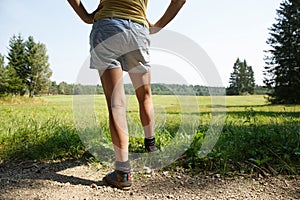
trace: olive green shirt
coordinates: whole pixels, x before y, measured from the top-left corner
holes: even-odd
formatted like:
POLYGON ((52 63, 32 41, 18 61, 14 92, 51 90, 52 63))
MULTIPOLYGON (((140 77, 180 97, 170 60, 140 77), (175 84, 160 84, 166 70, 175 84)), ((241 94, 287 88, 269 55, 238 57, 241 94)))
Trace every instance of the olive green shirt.
POLYGON ((105 18, 116 18, 129 19, 138 23, 146 25, 148 28, 148 24, 146 18, 146 12, 148 0, 101 0, 100 4, 100 8, 102 8, 95 14, 94 21, 96 21, 105 18))

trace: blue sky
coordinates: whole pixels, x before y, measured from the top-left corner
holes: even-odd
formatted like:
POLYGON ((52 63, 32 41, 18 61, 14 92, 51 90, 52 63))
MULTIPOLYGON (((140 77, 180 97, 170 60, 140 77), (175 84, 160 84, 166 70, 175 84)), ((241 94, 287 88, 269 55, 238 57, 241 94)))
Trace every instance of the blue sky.
MULTIPOLYGON (((232 71, 233 65, 237 58, 246 59, 249 65, 253 67, 257 84, 261 85, 263 78, 264 57, 265 53, 263 51, 271 48, 265 43, 269 36, 269 29, 275 22, 276 12, 282 0, 211 0, 207 1, 197 0, 187 0, 185 6, 176 18, 166 28, 170 30, 178 32, 193 40, 204 49, 215 64, 220 75, 221 75, 224 86, 228 85, 229 76, 232 71)), ((69 83, 74 83, 79 70, 89 54, 89 35, 91 26, 83 23, 75 14, 66 0, 28 0, 24 1, 16 0, 0 0, 0 21, 1 25, 0 34, 0 53, 7 56, 7 51, 9 40, 14 34, 21 34, 25 39, 29 36, 33 36, 35 40, 44 43, 48 49, 49 60, 53 74, 51 79, 58 82, 65 81, 69 83)), ((171 0, 149 0, 148 17, 152 23, 161 16, 171 0)), ((90 12, 97 7, 98 0, 84 0, 83 2, 90 12)))

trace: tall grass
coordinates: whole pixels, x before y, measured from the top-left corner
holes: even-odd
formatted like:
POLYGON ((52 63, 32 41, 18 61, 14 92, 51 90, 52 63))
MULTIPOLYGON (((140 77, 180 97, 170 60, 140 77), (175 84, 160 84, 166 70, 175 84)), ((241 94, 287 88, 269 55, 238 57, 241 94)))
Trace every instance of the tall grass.
POLYGON ((205 126, 200 127, 195 139, 189 149, 186 153, 188 158, 184 164, 190 167, 208 170, 216 170, 225 173, 229 171, 242 172, 251 172, 256 171, 264 175, 281 173, 288 174, 299 174, 300 170, 300 106, 279 105, 275 106, 261 104, 251 105, 251 101, 252 97, 229 97, 242 102, 236 102, 236 105, 228 106, 227 109, 226 121, 221 135, 213 151, 204 158, 199 157, 198 151, 205 134, 205 126))
MULTIPOLYGON (((270 173, 279 173, 298 174, 300 167, 300 106, 279 105, 275 106, 266 104, 263 96, 244 96, 239 97, 226 97, 226 119, 221 136, 213 150, 204 158, 199 155, 199 151, 209 125, 211 117, 211 97, 197 97, 200 114, 199 125, 192 144, 185 153, 184 166, 200 170, 216 170, 225 173, 229 171, 240 172, 249 172, 258 171, 263 174, 270 173)), ((0 99, 0 160, 7 161, 14 159, 36 159, 41 160, 75 158, 81 157, 87 150, 78 134, 74 121, 72 106, 72 96, 51 96, 31 99, 0 99)), ((179 101, 176 96, 153 96, 156 114, 156 135, 158 148, 165 148, 176 138, 176 134, 182 125, 179 101)), ((143 152, 143 129, 140 124, 137 103, 134 96, 128 96, 127 114, 129 123, 130 139, 130 152, 143 152)), ((97 120, 109 142, 108 116, 104 96, 95 96, 95 112, 97 120)), ((102 139, 96 132, 94 144, 102 139)))
POLYGON ((60 97, 58 102, 56 98, 50 99, 54 102, 48 102, 47 99, 27 99, 23 102, 18 99, 1 102, 0 111, 0 119, 1 123, 0 128, 0 160, 23 159, 56 159, 70 157, 80 157, 85 149, 81 142, 73 123, 72 120, 71 98, 67 97, 60 97), (16 104, 10 102, 22 102, 16 104))

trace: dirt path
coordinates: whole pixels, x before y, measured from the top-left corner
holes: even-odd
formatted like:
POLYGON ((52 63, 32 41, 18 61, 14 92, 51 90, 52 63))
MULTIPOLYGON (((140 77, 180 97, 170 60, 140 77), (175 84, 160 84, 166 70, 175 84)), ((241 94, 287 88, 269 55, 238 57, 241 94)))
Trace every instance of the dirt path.
POLYGON ((126 199, 144 200, 147 199, 176 199, 185 200, 189 199, 193 200, 200 199, 300 199, 300 176, 288 177, 279 176, 266 178, 252 177, 247 175, 231 177, 223 177, 217 174, 211 174, 205 175, 203 174, 193 175, 185 169, 178 169, 174 171, 157 171, 151 174, 133 173, 134 183, 133 188, 129 191, 123 191, 106 186, 100 181, 105 174, 111 170, 95 164, 90 164, 79 161, 71 161, 52 163, 45 163, 29 161, 23 162, 4 164, 0 164, 0 199, 6 200, 33 199, 33 200, 44 199, 66 200, 71 199, 86 200, 97 199, 101 200, 126 199))

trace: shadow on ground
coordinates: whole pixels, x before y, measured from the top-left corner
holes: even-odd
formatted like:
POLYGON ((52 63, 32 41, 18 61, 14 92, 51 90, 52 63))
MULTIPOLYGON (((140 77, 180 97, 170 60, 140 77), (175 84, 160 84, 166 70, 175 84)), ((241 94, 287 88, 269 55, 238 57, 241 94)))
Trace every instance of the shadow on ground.
MULTIPOLYGON (((76 177, 72 175, 64 175, 60 172, 65 170, 74 168, 75 167, 84 166, 88 167, 88 162, 82 159, 76 160, 71 160, 56 162, 45 162, 27 161, 23 161, 8 163, 4 163, 0 164, 0 190, 5 188, 8 182, 13 182, 17 183, 21 180, 25 180, 29 179, 34 180, 47 180, 56 181, 62 183, 69 183, 75 185, 84 185, 89 186, 94 183, 98 184, 102 184, 102 181, 89 180, 84 178, 76 177)), ((26 185, 23 186, 26 187, 26 185)))

